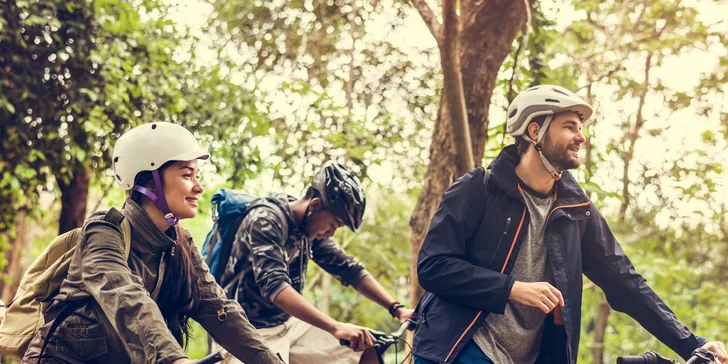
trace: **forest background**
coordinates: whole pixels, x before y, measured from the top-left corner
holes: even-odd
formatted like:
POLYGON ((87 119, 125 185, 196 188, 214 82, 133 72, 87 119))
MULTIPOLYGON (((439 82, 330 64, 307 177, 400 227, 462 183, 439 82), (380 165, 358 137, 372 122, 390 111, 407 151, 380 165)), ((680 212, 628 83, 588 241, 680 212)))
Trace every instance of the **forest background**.
MULTIPOLYGON (((56 234, 78 227, 91 212, 123 204, 124 194, 116 187, 110 169, 110 151, 119 135, 133 126, 154 121, 176 122, 192 130, 212 152, 211 162, 203 165, 205 192, 198 218, 185 223, 200 246, 211 225, 209 198, 218 187, 230 187, 261 195, 280 190, 299 197, 315 171, 328 159, 348 164, 366 186, 368 206, 362 233, 337 232, 337 240, 361 260, 397 299, 414 305, 422 293, 412 268, 430 219, 447 187, 468 169, 489 163, 512 138, 504 134, 505 110, 510 100, 529 86, 553 82, 575 91, 595 106, 595 115, 585 127, 584 165, 573 173, 605 216, 639 271, 688 327, 711 340, 728 340, 728 171, 728 1, 703 0, 459 1, 393 0, 191 0, 179 3, 161 0, 0 0, 0 241, 0 298, 10 300, 25 269, 56 234)), ((627 316, 611 310, 598 286, 585 283, 580 363, 613 363, 616 356, 653 350, 676 356, 627 316)), ((396 326, 386 312, 312 267, 305 294, 318 308, 338 319, 390 332, 396 326)), ((207 336, 197 327, 187 350, 193 358, 207 351, 207 336)))

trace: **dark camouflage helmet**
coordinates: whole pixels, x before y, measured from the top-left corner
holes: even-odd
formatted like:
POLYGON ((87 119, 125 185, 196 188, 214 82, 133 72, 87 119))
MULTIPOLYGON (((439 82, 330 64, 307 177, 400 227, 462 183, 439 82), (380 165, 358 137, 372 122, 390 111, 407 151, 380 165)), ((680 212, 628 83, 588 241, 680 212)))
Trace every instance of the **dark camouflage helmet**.
POLYGON ((361 226, 366 204, 366 199, 363 187, 357 177, 341 164, 333 162, 327 162, 318 173, 314 176, 311 187, 319 193, 324 208, 342 220, 352 231, 357 232, 361 226))

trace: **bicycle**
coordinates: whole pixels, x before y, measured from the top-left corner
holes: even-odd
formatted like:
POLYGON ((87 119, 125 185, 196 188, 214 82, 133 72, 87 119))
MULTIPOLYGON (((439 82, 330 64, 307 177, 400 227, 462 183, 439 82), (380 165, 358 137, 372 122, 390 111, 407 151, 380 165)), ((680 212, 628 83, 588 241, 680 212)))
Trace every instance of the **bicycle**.
MULTIPOLYGON (((414 330, 416 327, 416 322, 408 318, 400 327, 397 331, 389 334, 380 331, 369 329, 370 333, 375 337, 375 349, 379 363, 384 364, 384 353, 391 345, 395 344, 395 362, 397 362, 396 355, 397 350, 396 346, 398 341, 402 341, 408 346, 410 345, 402 337, 407 330, 414 330)), ((343 339, 339 339, 341 346, 350 346, 350 341, 343 339)), ((409 355, 402 361, 404 362, 409 356, 409 355)), ((410 348, 410 355, 411 353, 411 346, 410 348)))
POLYGON ((212 364, 217 363, 223 360, 224 359, 222 353, 218 351, 218 352, 213 353, 195 361, 194 360, 192 364, 212 364))
MULTIPOLYGON (((617 364, 677 364, 678 361, 669 359, 661 356, 652 350, 640 356, 625 356, 617 358, 617 364)), ((691 356, 685 364, 714 364, 719 363, 715 354, 708 350, 699 348, 693 352, 691 356)))

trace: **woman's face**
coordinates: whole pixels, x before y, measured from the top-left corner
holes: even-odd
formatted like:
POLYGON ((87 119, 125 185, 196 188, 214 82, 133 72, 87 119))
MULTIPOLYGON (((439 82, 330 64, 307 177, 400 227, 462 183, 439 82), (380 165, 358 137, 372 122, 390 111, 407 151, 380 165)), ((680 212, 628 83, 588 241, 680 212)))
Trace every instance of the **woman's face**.
POLYGON ((198 163, 197 159, 189 161, 179 161, 175 162, 162 171, 162 178, 164 186, 165 197, 170 211, 177 219, 181 220, 195 217, 197 213, 198 203, 198 198, 204 190, 199 181, 200 177, 198 163))

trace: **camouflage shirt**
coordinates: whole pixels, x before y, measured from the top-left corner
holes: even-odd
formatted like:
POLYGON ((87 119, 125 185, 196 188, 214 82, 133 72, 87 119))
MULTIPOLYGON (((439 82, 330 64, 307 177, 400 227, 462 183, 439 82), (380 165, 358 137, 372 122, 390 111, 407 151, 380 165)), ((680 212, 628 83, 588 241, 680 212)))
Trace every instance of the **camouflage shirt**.
POLYGON ((351 285, 356 286, 368 272, 355 258, 349 255, 331 238, 311 240, 300 230, 294 220, 290 204, 296 199, 286 194, 273 194, 268 197, 251 202, 249 209, 237 232, 228 262, 220 282, 230 298, 235 298, 245 310, 251 323, 257 328, 266 328, 283 324, 290 316, 273 303, 275 296, 285 288, 291 286, 300 293, 303 289, 307 266, 310 259, 346 286, 351 285))

